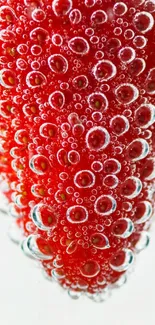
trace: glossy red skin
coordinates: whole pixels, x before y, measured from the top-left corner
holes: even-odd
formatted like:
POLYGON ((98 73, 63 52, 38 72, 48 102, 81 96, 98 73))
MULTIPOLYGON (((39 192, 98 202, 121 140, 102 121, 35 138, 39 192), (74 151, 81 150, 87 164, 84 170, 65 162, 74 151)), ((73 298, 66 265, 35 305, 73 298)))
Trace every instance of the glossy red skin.
MULTIPOLYGON (((93 92, 100 90, 99 85, 92 72, 92 68, 97 62, 95 56, 96 46, 92 46, 89 54, 82 56, 74 54, 68 54, 62 47, 54 46, 51 41, 51 35, 58 32, 64 39, 64 45, 68 45, 66 41, 75 36, 78 27, 78 36, 84 37, 88 42, 89 38, 85 34, 81 26, 90 27, 90 16, 95 10, 102 9, 108 13, 115 1, 107 1, 101 6, 96 4, 91 8, 86 8, 83 1, 74 1, 74 8, 78 8, 86 18, 81 24, 72 25, 67 14, 63 17, 56 17, 51 9, 51 1, 38 2, 38 6, 46 11, 47 17, 39 26, 46 29, 50 36, 48 40, 35 41, 31 40, 29 34, 32 29, 38 27, 38 23, 34 22, 30 25, 31 12, 33 7, 12 1, 11 6, 16 13, 17 17, 23 14, 25 21, 19 20, 1 22, 0 28, 8 28, 15 32, 15 39, 9 43, 0 41, 1 55, 6 62, 0 64, 0 68, 7 68, 10 61, 12 65, 12 69, 16 74, 16 85, 20 86, 17 92, 16 87, 6 90, 1 85, 1 99, 10 101, 12 106, 8 119, 0 115, 0 120, 7 132, 5 137, 1 137, 4 141, 4 151, 1 155, 1 173, 10 186, 9 199, 13 192, 23 195, 24 204, 22 208, 16 207, 19 217, 17 223, 23 230, 26 236, 32 233, 40 234, 42 239, 47 240, 45 249, 44 242, 37 243, 43 253, 53 251, 53 258, 61 254, 65 278, 59 282, 66 287, 70 287, 82 279, 87 281, 89 292, 102 291, 104 286, 98 284, 97 277, 87 279, 80 274, 79 268, 88 260, 95 260, 103 267, 98 276, 102 275, 108 283, 114 283, 123 272, 116 272, 110 268, 109 262, 118 251, 124 248, 134 249, 138 232, 150 228, 150 222, 136 225, 133 234, 127 239, 119 239, 113 235, 112 230, 113 223, 121 216, 135 221, 134 212, 140 199, 146 200, 148 196, 148 187, 153 185, 152 181, 148 181, 138 197, 132 200, 133 204, 132 210, 127 213, 122 209, 122 204, 127 200, 121 196, 121 186, 126 178, 135 174, 125 151, 126 146, 138 137, 137 126, 134 116, 135 111, 143 101, 142 93, 137 100, 126 108, 132 109, 132 118, 129 118, 130 124, 130 131, 118 138, 118 142, 112 134, 112 130, 109 125, 111 118, 124 112, 124 105, 118 104, 113 89, 105 93, 109 102, 109 110, 103 114, 103 118, 99 125, 105 127, 111 135, 111 142, 103 152, 95 153, 95 160, 99 159, 104 163, 105 157, 118 159, 122 165, 121 171, 118 175, 119 181, 117 188, 111 191, 117 198, 117 210, 110 217, 110 226, 106 225, 106 221, 96 214, 93 210, 94 203, 88 200, 85 205, 88 209, 93 211, 89 216, 89 221, 81 225, 71 224, 66 219, 66 209, 76 203, 73 195, 65 193, 68 186, 73 186, 73 176, 80 170, 90 169, 91 161, 88 157, 90 152, 86 146, 85 135, 91 124, 87 124, 85 133, 80 137, 76 139, 77 149, 81 156, 80 163, 74 166, 67 162, 64 166, 59 164, 56 157, 56 153, 62 147, 61 124, 67 122, 68 115, 72 112, 76 112, 81 116, 86 115, 88 121, 92 121, 92 113, 86 100, 81 110, 75 110, 75 103, 79 101, 77 96, 72 94, 79 93, 84 98, 93 92), (16 65, 17 59, 22 58, 27 62, 34 58, 29 48, 38 42, 42 49, 42 54, 35 58, 40 62, 46 60, 39 70, 47 77, 47 84, 42 87, 34 89, 29 88, 29 94, 23 99, 24 90, 28 88, 25 81, 25 75, 32 70, 29 62, 26 70, 19 70, 16 65), (30 215, 30 209, 40 201, 54 208, 54 212, 58 217, 56 228, 47 232, 40 230, 35 226, 29 231, 26 223, 31 222, 30 215), (81 237, 86 243, 95 231, 97 223, 104 225, 104 234, 109 238, 110 246, 109 250, 94 250, 91 246, 87 249, 79 245, 73 254, 68 255, 66 248, 69 243, 76 239, 75 233, 82 231, 81 237), (54 75, 50 70, 47 63, 47 57, 55 53, 59 53, 63 54, 69 62, 68 72, 64 74, 54 75), (52 110, 48 102, 48 97, 53 91, 60 90, 59 81, 69 83, 69 89, 64 90, 65 100, 64 109, 60 111, 52 110), (43 155, 49 159, 49 168, 44 175, 37 175, 29 167, 29 159, 37 153, 43 155), (42 138, 39 133, 39 126, 46 122, 57 124, 57 132, 54 140, 42 138), (60 205, 56 202, 54 195, 60 182, 59 174, 66 171, 70 177, 62 184, 63 192, 66 197, 66 201, 60 205), (73 78, 80 74, 86 74, 89 80, 89 87, 83 90, 76 91, 72 83, 73 78), (27 130, 27 142, 20 145, 14 140, 15 132, 21 129, 27 130), (11 167, 12 157, 9 152, 14 146, 20 149, 16 163, 17 167, 15 172, 11 167), (38 183, 42 184, 44 192, 42 197, 36 198, 31 191, 31 186, 38 183), (36 105, 36 112, 28 116, 24 114, 22 108, 28 101, 36 105), (20 43, 28 43, 28 53, 20 55, 16 48, 20 43), (78 71, 74 71, 75 59, 81 59, 81 66, 78 71), (16 49, 13 56, 6 52, 7 46, 16 49), (121 144, 125 147, 121 154, 114 149, 121 144), (35 94, 41 103, 47 103, 46 108, 36 103, 35 94), (16 186, 20 183, 24 184, 22 191, 18 191, 16 186), (62 247, 60 240, 64 236, 67 245, 62 247), (18 27, 23 28, 19 34, 14 30, 18 27), (87 234, 84 234, 83 225, 88 227, 87 234), (17 102, 13 102, 14 96, 18 96, 17 102), (19 159, 22 166, 18 167, 19 159), (47 24, 51 19, 51 24, 47 26, 47 24), (50 146, 47 151, 46 145, 50 146), (66 238, 69 233, 70 239, 66 238)), ((104 59, 112 60, 118 70, 117 75, 107 83, 112 89, 122 83, 122 74, 124 74, 124 82, 132 82, 140 89, 145 85, 148 72, 155 65, 154 46, 155 35, 154 28, 146 34, 148 41, 144 54, 141 49, 136 49, 136 56, 145 58, 146 68, 140 76, 136 77, 129 73, 129 64, 122 72, 117 50, 113 57, 109 55, 109 49, 105 44, 103 50, 105 54, 104 59)), ((107 32, 108 39, 114 37, 112 24, 110 20, 102 26, 94 26, 95 35, 100 36, 107 32)), ((96 175, 95 189, 98 189, 98 196, 112 193, 109 189, 102 185, 102 178, 107 175, 104 170, 96 175)), ((150 145, 150 155, 136 163, 136 173, 140 174, 147 158, 154 155, 155 140, 152 136, 148 141, 150 145)), ((131 8, 125 16, 125 20, 133 30, 138 34, 133 25, 133 14, 131 8)), ((76 189, 82 198, 89 198, 92 189, 76 189)), ((119 38, 123 46, 133 46, 132 40, 126 41, 122 33, 119 38)), ((52 267, 46 268, 48 261, 43 261, 44 268, 50 276, 52 267)), ((155 104, 154 97, 144 93, 150 103, 155 104)), ((64 149, 68 152, 71 148, 69 141, 64 149)), ((0 1, 0 5, 6 5, 6 1, 0 1)), ((72 138, 72 129, 67 135, 72 138)), ((123 1, 131 7, 130 1, 123 1)), ((144 11, 143 6, 139 6, 139 10, 144 11)), ((149 129, 154 132, 153 124, 149 129)), ((75 287, 75 291, 80 289, 75 287)))

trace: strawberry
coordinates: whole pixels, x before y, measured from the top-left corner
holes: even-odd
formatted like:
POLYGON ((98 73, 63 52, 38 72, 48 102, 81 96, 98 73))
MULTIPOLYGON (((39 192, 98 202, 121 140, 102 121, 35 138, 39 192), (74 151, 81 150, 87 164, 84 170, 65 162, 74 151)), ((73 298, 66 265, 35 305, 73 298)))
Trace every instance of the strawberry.
POLYGON ((84 292, 95 301, 102 301, 111 288, 121 285, 125 280, 137 254, 149 244, 149 230, 154 209, 155 149, 154 123, 155 119, 155 60, 154 51, 155 31, 154 27, 155 5, 153 0, 126 0, 122 1, 82 0, 26 0, 22 1, 0 0, 0 70, 1 89, 0 112, 0 130, 1 144, 0 163, 1 177, 7 182, 9 190, 6 194, 10 203, 10 212, 16 219, 16 224, 25 238, 21 246, 25 253, 39 259, 47 277, 55 280, 75 298, 84 292))

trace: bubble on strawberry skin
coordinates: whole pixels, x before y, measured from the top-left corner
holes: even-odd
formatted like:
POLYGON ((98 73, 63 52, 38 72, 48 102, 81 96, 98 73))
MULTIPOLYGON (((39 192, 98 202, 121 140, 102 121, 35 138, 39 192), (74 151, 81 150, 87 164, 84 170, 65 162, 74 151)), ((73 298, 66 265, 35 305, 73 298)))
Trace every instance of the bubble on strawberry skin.
POLYGON ((65 103, 65 97, 63 92, 59 91, 55 91, 49 95, 48 101, 50 105, 53 109, 59 110, 62 109, 65 103))
POLYGON ((106 12, 102 10, 97 10, 92 13, 94 14, 92 14, 90 19, 91 19, 92 24, 96 25, 100 25, 106 22, 108 18, 106 12))
POLYGON ((136 48, 141 49, 145 47, 147 43, 147 39, 142 35, 138 35, 134 37, 136 38, 133 39, 133 43, 136 48))
POLYGON ((132 221, 130 220, 132 219, 126 218, 121 218, 119 219, 115 222, 114 223, 112 227, 112 232, 114 235, 114 236, 122 238, 127 238, 131 235, 134 230, 134 225, 132 221))
POLYGON ((123 63, 128 64, 132 62, 135 58, 136 57, 136 53, 134 49, 131 47, 125 47, 121 48, 118 54, 119 58, 123 63))
POLYGON ((22 242, 21 247, 21 248, 26 255, 31 256, 37 259, 42 260, 51 260, 53 257, 53 253, 48 243, 45 239, 43 239, 38 235, 30 235, 22 242))
POLYGON ((101 250, 106 249, 108 249, 110 246, 108 238, 103 234, 99 233, 94 233, 93 235, 92 233, 90 240, 92 245, 96 248, 101 250))
POLYGON ((124 182, 121 187, 121 194, 124 198, 125 197, 129 199, 132 199, 138 196, 140 193, 142 189, 142 183, 140 179, 134 176, 130 176, 132 177, 128 177, 124 182))
POLYGON ((4 5, 0 7, 0 21, 4 22, 11 23, 15 22, 16 18, 17 18, 14 10, 9 6, 4 5))
POLYGON ((65 74, 67 72, 68 68, 68 62, 67 60, 63 55, 59 54, 55 54, 51 55, 48 59, 48 63, 49 67, 51 70, 53 72, 57 74, 65 74))
POLYGON ((76 9, 74 9, 70 12, 69 16, 70 22, 74 25, 79 24, 80 23, 82 19, 82 15, 80 10, 76 9))
POLYGON ((71 150, 70 152, 69 150, 68 157, 68 161, 73 165, 77 165, 80 161, 80 156, 79 152, 75 150, 71 150))
POLYGON ((150 181, 154 179, 155 177, 155 159, 150 157, 151 158, 146 159, 145 163, 144 164, 141 169, 141 177, 146 180, 150 181))
POLYGON ((107 98, 103 93, 99 92, 97 92, 90 94, 88 97, 88 101, 89 107, 93 109, 93 110, 100 111, 105 111, 108 107, 108 102, 107 98))
POLYGON ((118 174, 120 172, 121 168, 121 163, 116 159, 113 158, 105 160, 103 167, 104 167, 104 172, 110 174, 118 174))
POLYGON ((74 181, 75 185, 79 188, 89 188, 94 186, 95 184, 95 176, 91 171, 87 170, 82 170, 78 172, 77 172, 74 177, 74 181))
POLYGON ((42 86, 46 84, 47 83, 47 79, 45 75, 42 73, 38 71, 33 71, 29 72, 26 76, 26 83, 28 87, 34 89, 42 86))
POLYGON ((134 260, 134 253, 129 249, 122 249, 124 250, 120 250, 115 256, 113 256, 110 262, 110 265, 113 270, 118 272, 122 272, 128 270, 131 265, 133 264, 134 260))
POLYGON ((87 209, 83 206, 79 205, 74 205, 76 206, 72 206, 67 210, 66 215, 68 221, 73 224, 80 224, 86 222, 88 219, 88 213, 87 209))
POLYGON ((126 105, 130 104, 135 101, 136 101, 139 96, 139 91, 137 87, 132 84, 128 83, 126 83, 119 85, 115 90, 115 94, 118 101, 122 104, 126 105))
POLYGON ((56 226, 57 222, 57 218, 56 214, 53 209, 53 208, 41 203, 38 204, 33 207, 35 208, 32 208, 31 213, 31 217, 34 223, 39 229, 47 231, 50 229, 52 229, 56 226))
POLYGON ((4 87, 9 89, 10 87, 10 89, 14 87, 15 87, 16 83, 16 78, 15 74, 12 70, 8 69, 4 69, 0 70, 0 84, 4 87))
POLYGON ((70 39, 68 43, 68 45, 71 51, 75 54, 84 55, 88 54, 88 53, 90 49, 90 48, 89 44, 85 38, 81 37, 75 37, 71 39, 70 39))
POLYGON ((110 141, 110 136, 108 132, 105 128, 98 126, 92 128, 87 132, 86 137, 86 144, 89 150, 99 151, 104 149, 109 145, 110 141))
POLYGON ((137 203, 134 215, 134 220, 136 224, 140 224, 144 223, 150 219, 152 215, 153 211, 152 204, 150 202, 145 200, 146 201, 141 201, 137 203))
POLYGON ((128 132, 128 131, 130 127, 129 121, 128 120, 125 116, 121 115, 117 115, 110 120, 110 124, 113 134, 114 132, 117 136, 121 136, 127 132, 128 132))
POLYGON ((63 39, 61 35, 59 34, 54 34, 52 37, 52 41, 55 46, 61 46, 63 43, 63 39))
POLYGON ((150 242, 150 234, 146 231, 141 231, 143 232, 139 232, 135 233, 136 238, 137 236, 136 241, 136 243, 134 248, 136 252, 136 253, 140 253, 142 251, 146 248, 147 248, 150 242))
POLYGON ((115 175, 109 175, 111 174, 107 175, 103 178, 103 185, 107 187, 113 189, 111 188, 116 188, 118 186, 119 182, 119 180, 117 176, 115 175))
POLYGON ((57 126, 55 124, 49 123, 45 123, 40 126, 39 131, 40 135, 44 138, 50 138, 51 140, 56 137, 57 133, 57 126))
POLYGON ((133 162, 135 162, 144 159, 149 153, 149 145, 147 141, 141 138, 140 138, 133 140, 128 146, 126 150, 127 150, 127 155, 129 159, 133 162))
POLYGON ((140 58, 137 58, 131 62, 128 67, 129 71, 129 72, 133 77, 135 76, 139 76, 144 71, 146 67, 146 63, 144 59, 140 58))
POLYGON ((99 196, 95 202, 94 206, 94 210, 98 215, 103 216, 107 216, 111 214, 116 210, 117 206, 116 200, 115 200, 113 196, 109 195, 101 195, 100 198, 99 196))
POLYGON ((93 71, 93 73, 96 80, 100 82, 104 82, 109 80, 115 77, 116 73, 117 73, 117 69, 115 65, 109 60, 101 60, 94 66, 93 71))
POLYGON ((91 165, 91 169, 96 173, 98 173, 102 171, 103 170, 103 166, 102 162, 98 161, 93 161, 93 163, 91 165))
POLYGON ((72 0, 53 0, 52 3, 52 7, 53 11, 56 16, 61 17, 66 16, 72 8, 73 5, 72 0))
POLYGON ((74 87, 80 90, 81 89, 83 89, 87 88, 88 84, 89 84, 87 76, 83 75, 78 75, 80 76, 75 77, 72 82, 74 87))
POLYGON ((39 175, 43 175, 48 172, 49 166, 49 162, 48 158, 43 155, 38 154, 33 156, 32 157, 29 162, 29 166, 32 171, 36 174, 39 175))
POLYGON ((95 261, 93 260, 89 260, 83 264, 84 265, 80 267, 80 271, 81 275, 87 278, 91 278, 97 276, 99 274, 100 270, 100 265, 95 261))
POLYGON ((113 11, 116 16, 122 16, 126 14, 124 13, 126 13, 128 9, 127 5, 123 2, 118 2, 114 5, 113 10, 113 11))
POLYGON ((151 104, 143 104, 136 110, 135 114, 135 118, 137 125, 144 129, 150 127, 155 121, 155 106, 151 104))
POLYGON ((148 12, 144 11, 143 11, 136 13, 136 15, 134 17, 133 22, 135 27, 138 31, 142 33, 146 33, 152 29, 154 25, 154 19, 152 15, 148 12))
POLYGON ((37 8, 38 9, 34 9, 32 13, 32 19, 37 22, 41 22, 45 20, 46 18, 46 14, 44 10, 37 8))

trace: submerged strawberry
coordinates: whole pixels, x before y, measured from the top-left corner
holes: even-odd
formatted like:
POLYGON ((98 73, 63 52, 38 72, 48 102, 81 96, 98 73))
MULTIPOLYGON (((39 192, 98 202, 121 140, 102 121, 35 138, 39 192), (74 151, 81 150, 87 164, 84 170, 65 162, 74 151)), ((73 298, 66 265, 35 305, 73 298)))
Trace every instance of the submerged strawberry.
POLYGON ((42 261, 43 268, 50 279, 55 279, 74 296, 84 292, 96 301, 103 299, 109 289, 124 282, 130 266, 134 263, 135 255, 148 245, 149 237, 148 233, 154 208, 153 203, 155 171, 155 138, 154 134, 155 110, 155 68, 154 43, 155 39, 154 18, 155 8, 154 1, 134 0, 115 1, 89 0, 36 0, 12 1, 0 0, 0 44, 1 48, 0 65, 1 92, 0 109, 0 133, 1 141, 0 166, 2 178, 7 181, 9 188, 7 195, 10 202, 10 213, 17 217, 16 222, 26 238, 22 245, 23 250, 42 261))

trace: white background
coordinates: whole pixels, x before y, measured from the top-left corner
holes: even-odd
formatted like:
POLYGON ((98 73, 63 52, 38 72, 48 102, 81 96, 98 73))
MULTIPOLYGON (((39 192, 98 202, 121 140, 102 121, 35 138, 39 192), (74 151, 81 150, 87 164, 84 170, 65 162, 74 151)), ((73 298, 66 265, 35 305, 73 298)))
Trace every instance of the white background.
POLYGON ((43 277, 39 268, 23 254, 19 247, 12 243, 7 235, 7 231, 10 220, 7 216, 0 215, 0 308, 0 324, 5 325, 56 325, 60 324, 67 325, 130 325, 155 325, 155 224, 152 230, 152 240, 148 249, 144 251, 139 255, 135 272, 131 276, 127 284, 119 290, 115 290, 112 296, 107 302, 101 303, 95 303, 87 298, 81 298, 78 300, 72 300, 68 296, 66 292, 62 292, 58 286, 50 282, 43 277))

